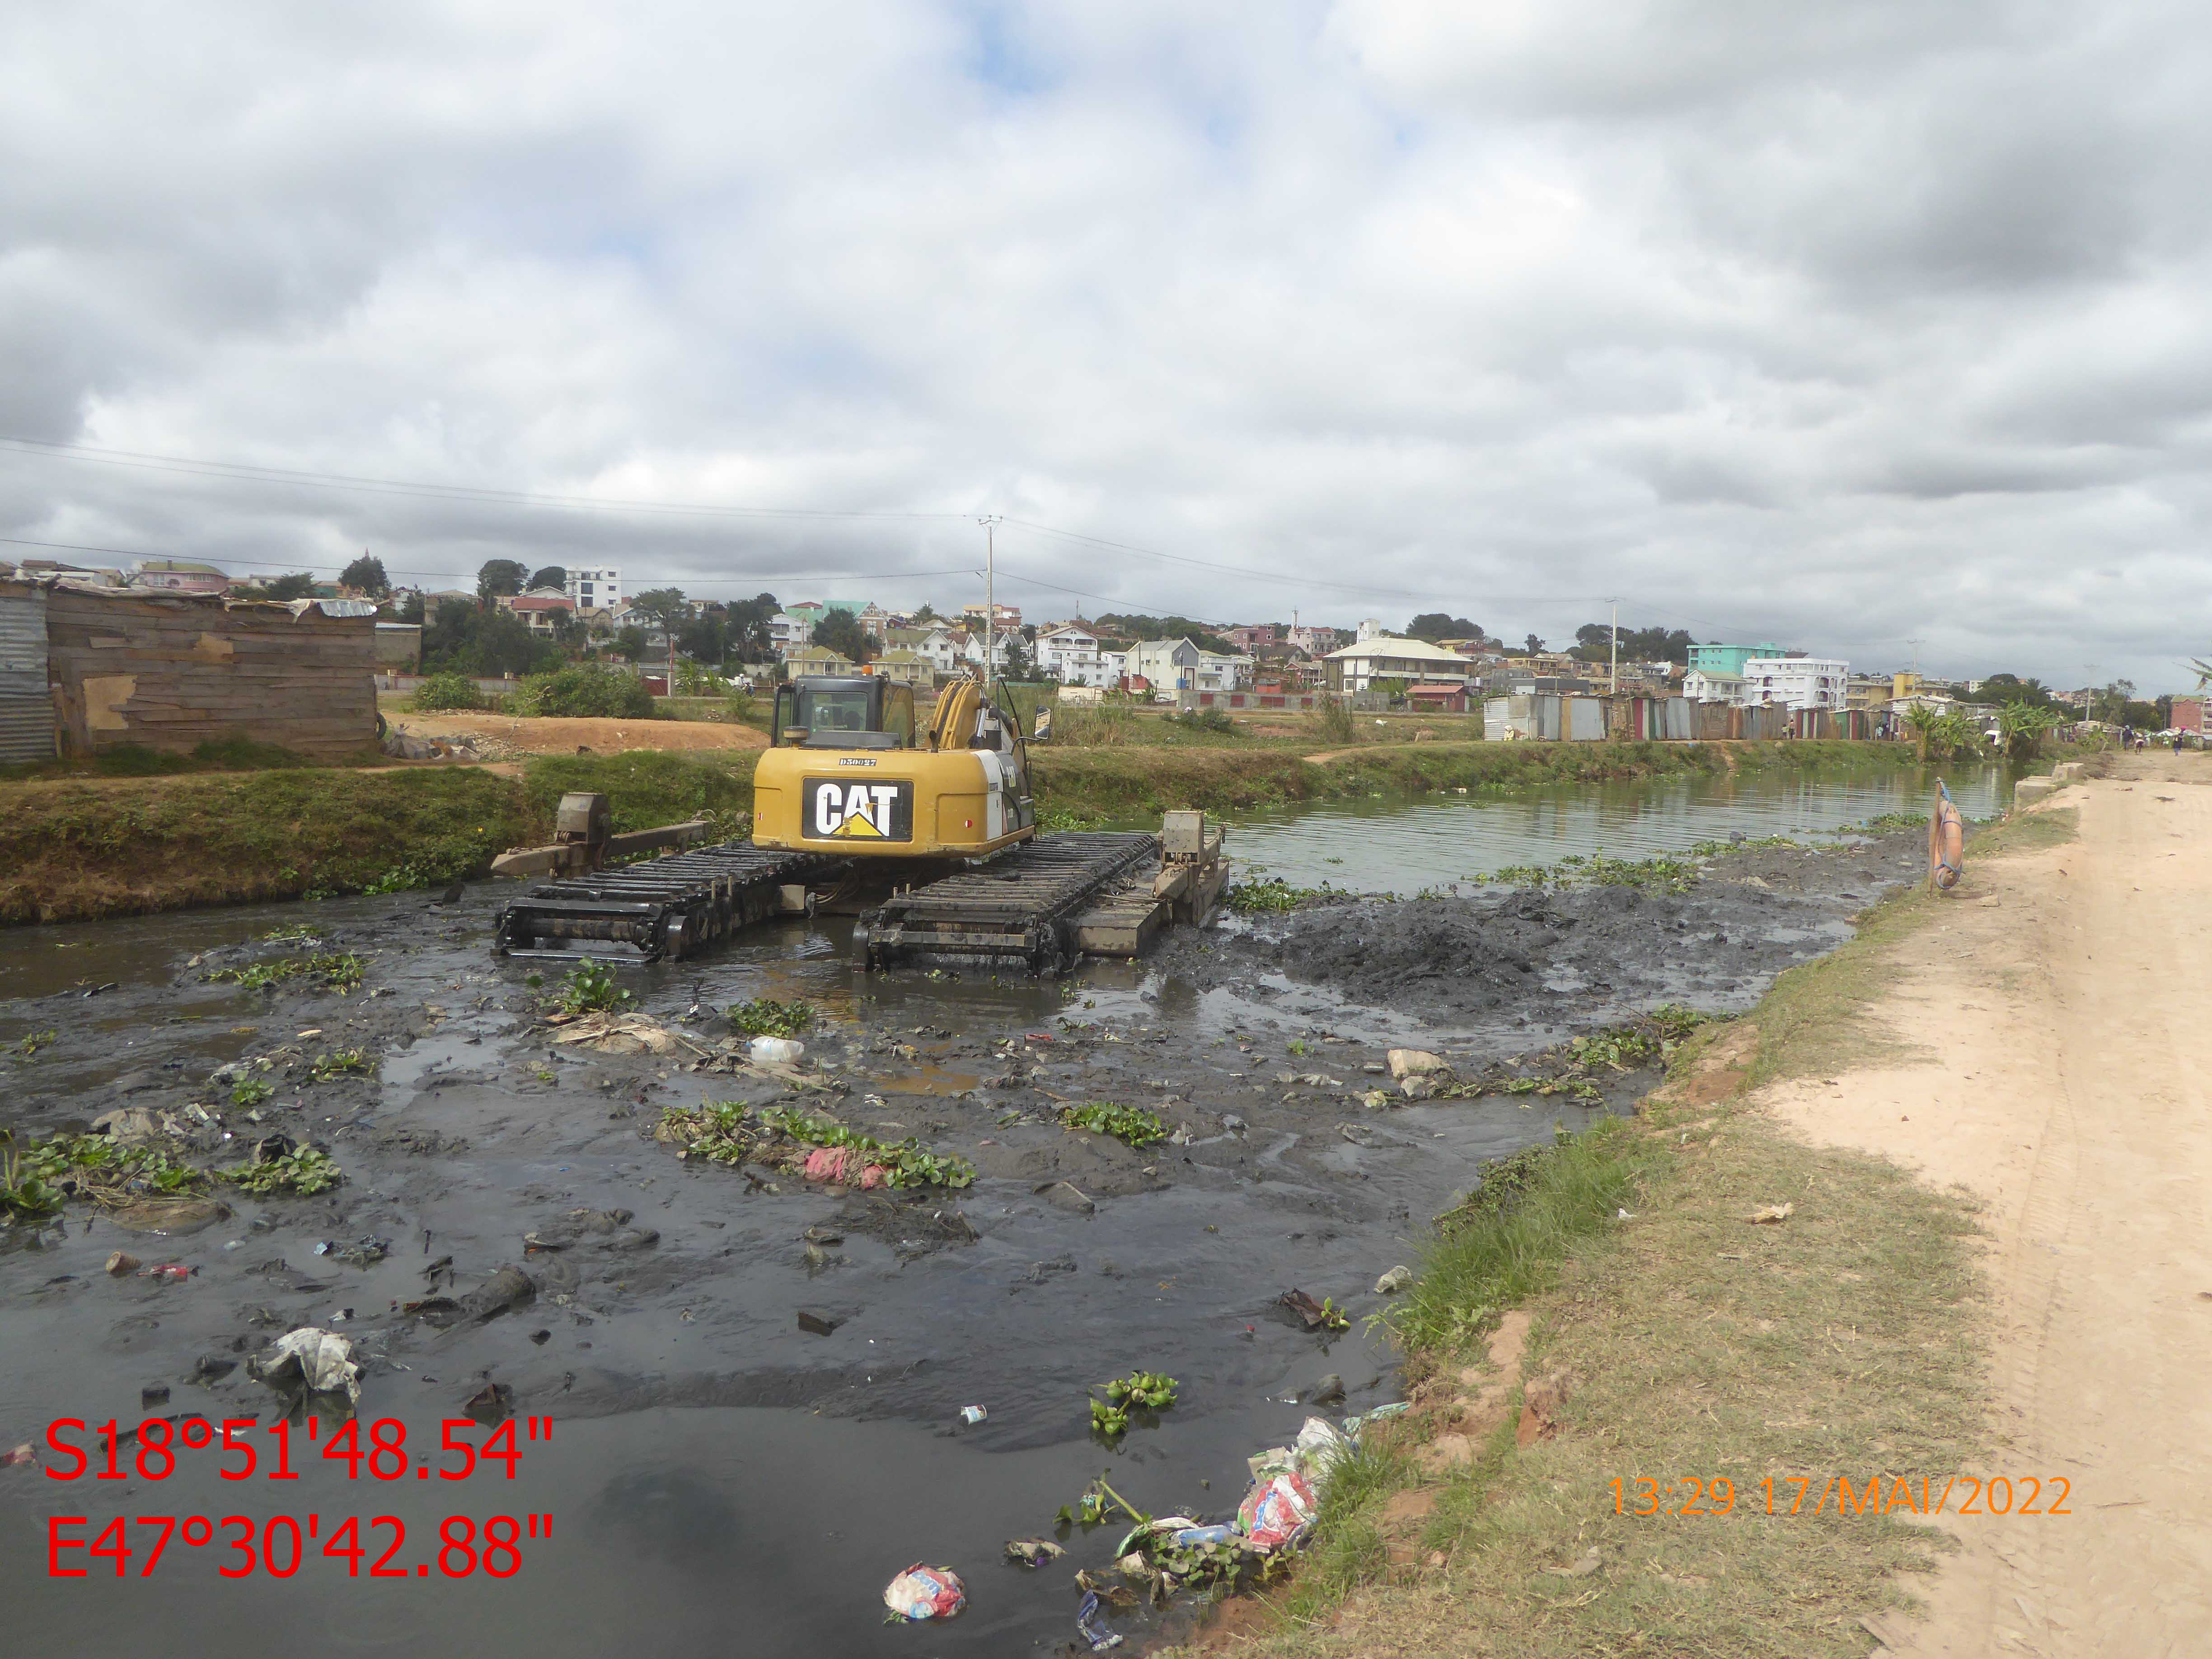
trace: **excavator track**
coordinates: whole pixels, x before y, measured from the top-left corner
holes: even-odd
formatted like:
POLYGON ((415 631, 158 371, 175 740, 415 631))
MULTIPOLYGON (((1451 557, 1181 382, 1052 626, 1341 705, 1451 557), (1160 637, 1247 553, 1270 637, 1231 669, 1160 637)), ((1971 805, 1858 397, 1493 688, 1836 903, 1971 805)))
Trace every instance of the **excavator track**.
POLYGON ((1157 837, 1141 833, 1060 832, 1026 842, 987 864, 964 870, 892 898, 859 917, 854 933, 855 964, 867 969, 907 965, 1003 968, 1054 976, 1072 966, 1082 956, 1085 915, 1111 890, 1124 889, 1158 866, 1161 852, 1157 837))
POLYGON ((762 849, 746 842, 732 842, 585 875, 538 884, 500 910, 495 948, 501 955, 574 957, 605 953, 568 949, 570 941, 633 947, 637 956, 618 950, 617 957, 647 961, 683 958, 704 945, 792 907, 786 890, 816 886, 842 872, 848 861, 810 852, 762 849))

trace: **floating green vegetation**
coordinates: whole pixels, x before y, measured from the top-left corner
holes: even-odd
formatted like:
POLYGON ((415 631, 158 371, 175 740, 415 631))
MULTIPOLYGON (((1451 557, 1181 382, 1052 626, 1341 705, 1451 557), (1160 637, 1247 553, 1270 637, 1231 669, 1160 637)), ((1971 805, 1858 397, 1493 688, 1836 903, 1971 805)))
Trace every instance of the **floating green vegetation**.
POLYGON ((344 1177, 337 1164, 325 1153, 308 1147, 299 1147, 278 1156, 230 1168, 222 1171, 224 1180, 258 1197, 286 1193, 300 1196, 313 1196, 338 1186, 344 1177))
POLYGON ((232 982, 247 989, 271 989, 289 980, 304 977, 320 981, 326 988, 346 994, 363 983, 366 964, 360 956, 349 952, 319 952, 215 971, 205 976, 210 982, 232 982))
POLYGON ((1928 811, 1896 811, 1872 817, 1855 825, 1844 827, 1847 831, 1873 835, 1908 830, 1923 830, 1926 829, 1929 816, 1928 811))
POLYGON ((25 1219, 40 1218, 60 1210, 63 1195, 22 1157, 14 1153, 12 1134, 0 1130, 0 1213, 25 1219))
POLYGON ((7 1046, 6 1053, 25 1059, 33 1058, 41 1048, 51 1046, 58 1041, 58 1030, 50 1029, 31 1033, 7 1046))
POLYGON ((153 1146, 122 1146, 106 1134, 59 1134, 0 1161, 0 1206, 27 1216, 53 1213, 68 1197, 81 1197, 110 1208, 148 1198, 174 1197, 202 1188, 208 1180, 204 1172, 153 1146))
POLYGON ((316 1058, 310 1066, 308 1073, 309 1082, 319 1083, 347 1078, 374 1075, 378 1069, 378 1062, 362 1048, 333 1049, 316 1058))
POLYGON ((274 1091, 272 1085, 265 1079, 252 1076, 242 1076, 234 1081, 230 1092, 231 1102, 234 1106, 249 1109, 259 1105, 270 1098, 274 1091))
POLYGON ((1512 1065, 1496 1066, 1474 1079, 1446 1084, 1436 1091, 1440 1097, 1469 1098, 1489 1095, 1564 1097, 1589 1104, 1604 1099, 1603 1083, 1628 1072, 1663 1063, 1681 1040, 1711 1017, 1675 1005, 1663 1005, 1630 1023, 1575 1038, 1512 1065))
POLYGON ((605 964, 596 962, 584 962, 571 970, 556 991, 556 1012, 571 1018, 590 1012, 617 1011, 633 1000, 630 992, 619 987, 613 969, 605 964))
POLYGON ((881 1169, 884 1185, 900 1188, 933 1186, 957 1188, 971 1185, 975 1174, 972 1164, 955 1155, 932 1153, 910 1137, 898 1143, 885 1143, 795 1108, 748 1108, 739 1103, 707 1103, 696 1108, 666 1109, 653 1134, 656 1139, 678 1147, 681 1158, 697 1158, 733 1167, 751 1162, 778 1170, 802 1166, 809 1152, 823 1147, 848 1149, 861 1164, 881 1169))
POLYGON ((1777 834, 1737 841, 1708 840, 1695 843, 1689 851, 1689 856, 1699 859, 1707 859, 1735 853, 1767 849, 1802 848, 1804 843, 1789 836, 1777 834))
POLYGON ((728 1008, 727 1016, 737 1032, 750 1036, 794 1037, 811 1027, 817 1017, 813 1006, 798 999, 786 1004, 769 998, 757 998, 728 1008))
POLYGON ((1178 1395, 1179 1382, 1164 1374, 1137 1371, 1124 1378, 1113 1379, 1099 1386, 1106 1398, 1089 1400, 1092 1430, 1110 1441, 1127 1432, 1132 1412, 1156 1413, 1173 1407, 1178 1395))
POLYGON ((1566 888, 1578 884, 1632 886, 1678 894, 1686 890, 1701 872, 1694 856, 1660 855, 1640 860, 1626 860, 1599 854, 1566 856, 1553 866, 1508 866, 1487 875, 1468 878, 1477 884, 1566 888))
POLYGON ((1161 1118, 1151 1109, 1106 1103, 1091 1103, 1081 1105, 1064 1105, 1058 1109, 1057 1117, 1064 1126, 1110 1136, 1137 1151, 1167 1138, 1168 1132, 1161 1118))
POLYGON ((1319 888, 1297 887, 1275 877, 1231 883, 1224 895, 1223 903, 1229 910, 1242 915, 1285 913, 1335 892, 1326 884, 1319 888))

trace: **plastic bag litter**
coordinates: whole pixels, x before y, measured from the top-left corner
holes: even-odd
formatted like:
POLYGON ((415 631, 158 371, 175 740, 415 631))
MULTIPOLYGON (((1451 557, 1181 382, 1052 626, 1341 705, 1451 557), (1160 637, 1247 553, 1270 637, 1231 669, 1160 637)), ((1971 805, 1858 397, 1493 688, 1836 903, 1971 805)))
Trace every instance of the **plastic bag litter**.
POLYGON ((1374 1407, 1364 1413, 1346 1417, 1339 1426, 1340 1432, 1355 1442, 1366 1428, 1378 1422, 1402 1413, 1410 1409, 1410 1402, 1400 1401, 1374 1407))
POLYGON ((314 1392, 343 1392, 356 1404, 359 1397, 359 1367, 352 1359, 353 1345, 349 1340, 310 1326, 295 1329, 248 1361, 249 1374, 263 1382, 276 1387, 295 1381, 314 1392))
POLYGON ((860 1187, 863 1190, 872 1190, 884 1184, 888 1172, 884 1165, 867 1164, 857 1150, 847 1147, 819 1147, 807 1155, 803 1170, 805 1178, 811 1182, 860 1187))
POLYGON ((1304 1474, 1316 1492, 1330 1480, 1339 1462, 1356 1450, 1355 1442, 1333 1425, 1318 1417, 1308 1417, 1302 1426, 1293 1449, 1293 1461, 1297 1470, 1304 1474))
POLYGON ((1304 1475, 1292 1468, 1253 1487, 1238 1508, 1238 1525, 1254 1550, 1269 1552, 1295 1542, 1311 1522, 1318 1506, 1314 1489, 1304 1475))
POLYGON ((1187 1527, 1177 1530, 1171 1535, 1170 1541, 1176 1548, 1196 1548, 1208 1546, 1234 1544, 1237 1540, 1236 1528, 1227 1524, 1187 1527))
POLYGON ((1104 1651, 1121 1644, 1124 1638, 1107 1627, 1103 1621, 1100 1597, 1095 1590, 1086 1590, 1079 1608, 1077 1620, 1079 1631, 1094 1652, 1104 1651))
POLYGON ((961 1581, 950 1569, 915 1563, 896 1576, 884 1592, 884 1603, 894 1612, 912 1621, 955 1616, 965 1605, 965 1591, 961 1581))
POLYGON ((1006 1559, 1030 1567, 1041 1566, 1065 1553, 1064 1548, 1055 1541, 1040 1537, 1008 1540, 1004 1547, 1006 1559))

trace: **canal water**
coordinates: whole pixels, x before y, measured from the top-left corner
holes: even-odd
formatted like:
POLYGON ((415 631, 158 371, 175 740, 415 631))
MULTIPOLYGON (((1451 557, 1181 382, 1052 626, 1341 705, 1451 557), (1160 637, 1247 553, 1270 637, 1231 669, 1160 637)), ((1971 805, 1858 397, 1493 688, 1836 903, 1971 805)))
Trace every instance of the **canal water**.
MULTIPOLYGON (((1556 864, 1567 858, 1600 856, 1633 860, 1686 852, 1703 842, 1780 836, 1832 845, 1832 833, 1893 813, 1928 811, 1939 774, 1931 769, 1762 769, 1540 787, 1446 795, 1409 805, 1401 797, 1332 802, 1247 814, 1232 820, 1228 846, 1243 874, 1264 874, 1299 885, 1409 894, 1486 878, 1504 869, 1556 864)), ((1979 766, 1940 774, 1962 812, 1971 818, 1995 817, 2010 804, 2012 780, 2001 766, 1979 766)))
MULTIPOLYGON (((611 1651, 990 1656, 1060 1650, 1073 1636, 1073 1570, 1109 1568, 1120 1528, 1066 1533, 1067 1558, 1035 1573, 1003 1560, 1004 1540, 1042 1531, 1103 1468, 1135 1504, 1218 1516, 1235 1505, 1252 1451, 1289 1442, 1310 1409, 1298 1397, 1334 1373, 1357 1410, 1396 1397, 1375 1276, 1418 1256, 1425 1221, 1478 1179, 1482 1164, 1607 1109, 1501 1097, 1365 1112, 1357 1096, 1390 1043, 1513 1042, 1512 1030, 1422 1030, 1405 1014, 1268 980, 1200 988, 1155 964, 1087 968, 1075 984, 853 973, 848 921, 824 915, 762 927, 693 962, 623 971, 639 1011, 672 1028, 718 1035, 720 1009, 755 997, 803 998, 823 1012, 808 1042, 855 1079, 839 1109, 974 1158, 981 1174, 956 1200, 982 1237, 920 1255, 803 1182, 754 1193, 731 1171, 681 1165, 647 1137, 659 1109, 723 1085, 653 1060, 556 1054, 526 1017, 526 963, 491 956, 492 917, 511 887, 479 883, 458 906, 430 911, 420 892, 0 931, 0 1120, 39 1133, 126 1102, 176 1107, 238 1055, 319 1039, 370 1046, 381 1075, 268 1102, 264 1115, 335 1152, 349 1179, 323 1199, 231 1201, 235 1213, 192 1236, 129 1234, 87 1209, 0 1247, 0 1449, 33 1443, 41 1462, 0 1468, 0 1583, 11 1657, 283 1646, 582 1659, 611 1651), (44 1427, 58 1418, 256 1417, 264 1449, 278 1414, 274 1397, 228 1367, 271 1333, 313 1322, 349 1334, 371 1358, 360 1415, 404 1425, 409 1455, 397 1473, 303 1455, 297 1482, 226 1481, 217 1456, 187 1455, 171 1475, 56 1480, 44 1427), (1014 1109, 1096 1098, 1158 1103, 1200 1139, 1155 1152, 1162 1176, 1108 1189, 1061 1159, 1065 1133, 1014 1109), (209 983, 203 958, 306 923, 368 960, 368 982, 353 1000, 209 983), (431 1448, 487 1376, 514 1386, 518 1413, 553 1417, 557 1437, 523 1439, 520 1466, 449 1484, 431 1448), (441 1255, 458 1261, 457 1292, 516 1261, 544 1281, 526 1312, 436 1333, 398 1315, 441 1255), (1089 1390, 1138 1366, 1181 1379, 1176 1408, 1110 1448, 1086 1434, 1089 1390), (972 1607, 946 1627, 885 1627, 880 1588, 917 1558, 965 1573, 972 1607), (551 1533, 526 1533, 515 1575, 458 1574, 440 1548, 450 1516, 484 1528, 494 1516, 551 1516, 551 1533), (619 1206, 658 1234, 649 1250, 523 1253, 527 1235, 575 1209, 619 1206), (49 1548, 96 1538, 118 1515, 211 1518, 221 1543, 176 1542, 156 1565, 135 1521, 129 1562, 64 1549, 51 1577, 49 1548), (1350 1307, 1352 1329, 1317 1340, 1273 1308, 1291 1285, 1350 1307), (301 1565, 251 1565, 233 1533, 266 1543, 295 1524, 308 1534, 301 1565), (103 1270, 113 1249, 194 1269, 173 1285, 103 1270), (1100 1195, 1095 1213, 1056 1206, 1037 1188, 1072 1174, 1100 1195), (392 1254, 363 1268, 317 1250, 374 1234, 392 1254), (993 1088, 1006 1049, 1029 1046, 1030 1087, 993 1088), (325 1553, 349 1516, 365 1560, 325 1553), (843 1234, 817 1261, 807 1231, 843 1234), (826 1336, 795 1322, 808 1310, 836 1322, 826 1336), (4 1051, 52 1030, 33 1058, 4 1051)), ((1924 807, 1929 779, 1911 772, 1677 779, 1319 807, 1237 823, 1231 850, 1293 880, 1403 891, 1578 853, 1639 858, 1713 839, 1808 832, 1924 807)), ((1646 1006, 1685 943, 1654 931, 1613 994, 1576 994, 1577 1014, 1595 1021, 1646 1006)), ((1994 771, 1950 780, 1967 813, 1994 812, 2004 789, 1994 771)), ((1769 933, 1824 947, 1778 897, 1769 933)), ((1148 1615, 1115 1615, 1134 1643, 1158 1630, 1148 1615)))

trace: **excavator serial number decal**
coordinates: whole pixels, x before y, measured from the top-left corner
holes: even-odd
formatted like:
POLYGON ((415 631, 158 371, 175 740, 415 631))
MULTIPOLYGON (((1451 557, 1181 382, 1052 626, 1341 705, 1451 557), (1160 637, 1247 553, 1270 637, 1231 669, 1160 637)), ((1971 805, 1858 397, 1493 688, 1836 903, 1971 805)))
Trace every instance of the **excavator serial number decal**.
POLYGON ((806 834, 815 839, 911 841, 913 837, 914 787, 911 781, 884 783, 808 778, 803 786, 806 834))

